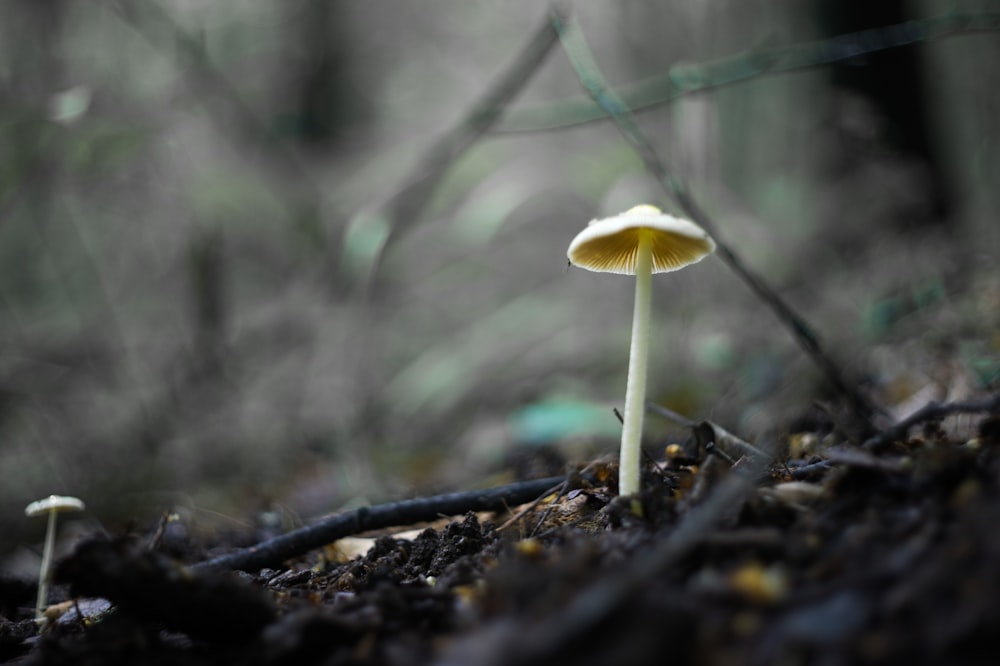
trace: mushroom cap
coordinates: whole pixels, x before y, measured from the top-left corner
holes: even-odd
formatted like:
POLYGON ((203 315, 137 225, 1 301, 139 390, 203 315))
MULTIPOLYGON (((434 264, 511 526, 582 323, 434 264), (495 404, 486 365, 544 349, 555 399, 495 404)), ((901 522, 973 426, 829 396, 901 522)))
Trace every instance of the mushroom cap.
POLYGON ((69 496, 50 495, 46 498, 32 502, 26 507, 25 512, 26 516, 30 517, 34 517, 47 514, 52 511, 60 512, 65 511, 83 511, 85 508, 83 501, 77 498, 69 496))
POLYGON ((619 215, 591 221, 571 242, 566 256, 572 264, 592 271, 635 275, 639 240, 645 234, 652 242, 652 273, 674 271, 699 261, 715 250, 715 244, 704 229, 691 221, 662 213, 656 206, 638 205, 619 215))

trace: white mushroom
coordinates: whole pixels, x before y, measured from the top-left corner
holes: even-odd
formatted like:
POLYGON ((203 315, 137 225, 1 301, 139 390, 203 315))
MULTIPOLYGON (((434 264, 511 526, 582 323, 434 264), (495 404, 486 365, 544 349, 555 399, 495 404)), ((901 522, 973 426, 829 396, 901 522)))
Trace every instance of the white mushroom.
POLYGON ((57 516, 58 512, 81 511, 85 509, 84 503, 78 498, 66 496, 50 495, 49 497, 30 503, 25 510, 27 517, 48 516, 47 528, 39 576, 38 591, 36 606, 36 621, 44 621, 44 611, 48 602, 48 593, 51 580, 51 571, 55 542, 57 516))
POLYGON ((700 260, 715 250, 715 243, 701 227, 690 221, 665 214, 653 205, 639 205, 617 216, 593 221, 571 241, 567 255, 572 264, 592 271, 636 275, 636 286, 630 357, 624 411, 620 458, 619 491, 621 495, 631 495, 640 491, 640 445, 645 399, 651 290, 651 274, 674 271, 700 260))

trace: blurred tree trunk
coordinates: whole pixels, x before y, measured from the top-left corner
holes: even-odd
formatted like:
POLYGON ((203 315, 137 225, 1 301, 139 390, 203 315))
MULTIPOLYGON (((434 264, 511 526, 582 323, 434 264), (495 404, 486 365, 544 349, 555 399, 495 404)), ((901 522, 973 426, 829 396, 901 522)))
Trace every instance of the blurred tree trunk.
MULTIPOLYGON (((872 53, 855 60, 835 64, 830 67, 830 80, 835 85, 852 91, 870 102, 886 123, 886 131, 880 138, 884 147, 920 162, 927 170, 929 191, 924 193, 929 208, 923 216, 897 220, 901 228, 940 224, 946 221, 953 208, 953 199, 939 148, 935 143, 929 115, 930 102, 924 78, 925 74, 920 43, 872 53)), ((829 37, 902 23, 913 18, 909 3, 902 0, 884 0, 867 3, 832 0, 817 0, 816 11, 822 36, 829 37)))
POLYGON ((342 3, 338 0, 311 0, 303 7, 295 7, 294 11, 298 18, 299 42, 302 54, 298 62, 300 70, 294 75, 297 85, 296 133, 299 140, 307 147, 327 150, 343 137, 342 132, 364 114, 362 98, 351 90, 351 68, 346 46, 350 42, 349 26, 345 20, 342 3))
POLYGON ((215 380, 222 370, 228 346, 230 305, 224 237, 221 228, 212 228, 189 239, 188 266, 192 324, 194 332, 194 373, 203 380, 215 380))

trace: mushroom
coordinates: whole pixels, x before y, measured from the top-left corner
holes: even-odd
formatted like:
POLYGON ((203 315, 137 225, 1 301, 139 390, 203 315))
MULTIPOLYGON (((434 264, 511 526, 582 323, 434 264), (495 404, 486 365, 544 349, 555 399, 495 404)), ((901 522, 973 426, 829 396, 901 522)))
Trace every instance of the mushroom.
POLYGON ((702 259, 715 250, 715 243, 702 228, 693 222, 662 213, 656 206, 638 205, 619 215, 593 221, 573 239, 566 254, 571 264, 593 271, 636 275, 635 303, 620 455, 619 495, 632 495, 640 490, 640 446, 645 398, 652 274, 677 270, 702 259))
POLYGON ((26 517, 35 517, 47 514, 48 518, 47 528, 39 577, 35 619, 40 622, 44 621, 44 611, 47 605, 55 540, 57 517, 58 512, 83 511, 85 507, 84 503, 78 498, 66 496, 50 495, 49 497, 30 503, 25 510, 26 517))

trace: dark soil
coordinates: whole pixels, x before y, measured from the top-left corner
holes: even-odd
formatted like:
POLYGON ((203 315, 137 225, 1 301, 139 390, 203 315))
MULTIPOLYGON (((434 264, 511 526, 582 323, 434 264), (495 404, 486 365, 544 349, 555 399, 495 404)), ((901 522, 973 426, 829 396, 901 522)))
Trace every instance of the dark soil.
POLYGON ((220 553, 188 538, 182 527, 165 523, 158 539, 96 537, 81 544, 58 568, 55 597, 80 598, 39 635, 30 613, 33 585, 0 580, 0 658, 24 664, 412 664, 887 664, 994 664, 1000 631, 1000 416, 982 417, 975 439, 959 436, 930 421, 888 440, 870 440, 868 447, 846 444, 822 426, 787 437, 778 453, 747 455, 696 445, 669 448, 667 461, 647 466, 641 503, 615 499, 615 469, 597 462, 570 475, 561 492, 510 513, 467 513, 406 539, 380 535, 365 555, 344 561, 332 546, 302 553, 278 567, 236 573, 188 566, 220 553))

